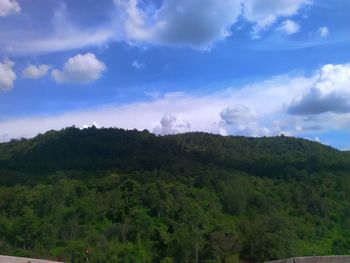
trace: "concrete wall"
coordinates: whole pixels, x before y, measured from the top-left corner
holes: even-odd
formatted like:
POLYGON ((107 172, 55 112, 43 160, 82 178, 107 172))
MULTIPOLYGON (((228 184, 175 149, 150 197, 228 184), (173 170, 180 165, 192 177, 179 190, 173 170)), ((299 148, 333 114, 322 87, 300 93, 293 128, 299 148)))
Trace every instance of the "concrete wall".
POLYGON ((25 258, 16 257, 4 256, 0 256, 0 263, 63 263, 61 262, 50 261, 37 259, 25 258))
POLYGON ((298 257, 287 259, 272 261, 266 263, 350 263, 350 256, 328 256, 320 257, 314 256, 316 257, 298 257))

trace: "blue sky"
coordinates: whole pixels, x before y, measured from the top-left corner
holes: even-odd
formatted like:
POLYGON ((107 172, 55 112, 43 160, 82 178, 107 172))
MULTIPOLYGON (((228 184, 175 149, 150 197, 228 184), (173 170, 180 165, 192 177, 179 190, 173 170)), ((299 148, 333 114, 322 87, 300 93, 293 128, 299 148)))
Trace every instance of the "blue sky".
POLYGON ((0 141, 6 141, 12 138, 31 137, 48 130, 74 125, 81 128, 89 126, 147 129, 157 134, 169 134, 193 131, 204 131, 226 135, 269 136, 284 134, 316 140, 341 149, 349 149, 350 105, 350 26, 350 2, 345 0, 123 0, 39 0, 35 1, 13 0, 0 0, 0 141))

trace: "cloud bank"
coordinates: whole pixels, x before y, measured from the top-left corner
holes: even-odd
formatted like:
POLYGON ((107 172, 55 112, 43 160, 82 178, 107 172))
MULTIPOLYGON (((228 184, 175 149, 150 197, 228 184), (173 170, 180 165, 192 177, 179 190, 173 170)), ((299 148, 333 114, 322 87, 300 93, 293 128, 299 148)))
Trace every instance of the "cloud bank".
MULTIPOLYGON (((295 133, 297 125, 304 127, 299 117, 286 114, 283 105, 289 105, 294 98, 302 95, 314 83, 315 79, 305 78, 291 78, 287 76, 280 76, 261 82, 234 88, 225 88, 208 95, 199 95, 181 92, 177 93, 168 93, 148 101, 123 105, 112 105, 84 111, 76 111, 54 116, 36 116, 25 118, 0 121, 0 136, 6 134, 11 138, 22 137, 31 137, 40 132, 52 129, 57 129, 74 125, 79 127, 96 122, 102 127, 119 127, 129 129, 147 129, 158 134, 164 134, 194 131, 204 131, 214 133, 256 136, 295 133), (280 98, 272 101, 272 97, 280 98)), ((309 127, 313 123, 307 123, 309 127)))
MULTIPOLYGON (((350 92, 348 86, 350 82, 350 64, 334 65, 329 64, 324 66, 311 77, 300 77, 278 76, 267 80, 238 87, 232 87, 224 88, 207 95, 201 95, 182 92, 164 94, 147 101, 122 105, 110 105, 90 110, 69 112, 60 115, 50 116, 36 116, 18 119, 11 119, 0 121, 0 137, 4 140, 21 137, 31 137, 40 132, 74 125, 81 128, 94 122, 98 123, 102 127, 119 127, 129 129, 147 129, 157 134, 172 134, 181 132, 202 131, 220 134, 227 134, 253 136, 268 136, 282 134, 308 137, 313 137, 328 131, 350 127, 350 92)), ((5 69, 10 72, 13 64, 5 61, 5 69)), ((67 66, 62 72, 72 74, 67 66)), ((12 79, 10 78, 6 85, 10 86, 12 79)), ((85 80, 85 72, 78 79, 83 75, 85 80)))

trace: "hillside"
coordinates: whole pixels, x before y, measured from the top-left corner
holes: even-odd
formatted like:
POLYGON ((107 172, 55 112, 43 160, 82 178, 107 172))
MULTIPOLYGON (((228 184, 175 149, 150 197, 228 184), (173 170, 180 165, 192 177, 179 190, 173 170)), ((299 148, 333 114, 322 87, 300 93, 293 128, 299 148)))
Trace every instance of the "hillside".
POLYGON ((194 262, 197 249, 200 262, 236 262, 239 258, 253 262, 298 256, 340 254, 350 254, 350 222, 349 218, 350 198, 350 154, 315 142, 283 136, 262 138, 228 137, 203 133, 192 133, 168 136, 156 136, 146 131, 127 131, 120 129, 77 129, 72 127, 59 131, 51 131, 31 139, 14 140, 0 145, 0 254, 54 259, 83 262, 88 256, 91 262, 194 262))

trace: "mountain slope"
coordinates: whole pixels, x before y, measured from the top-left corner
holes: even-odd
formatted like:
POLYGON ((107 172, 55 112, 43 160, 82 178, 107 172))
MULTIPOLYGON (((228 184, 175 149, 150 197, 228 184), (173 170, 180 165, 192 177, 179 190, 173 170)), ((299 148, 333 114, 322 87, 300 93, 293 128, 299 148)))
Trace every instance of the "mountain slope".
POLYGON ((146 131, 127 131, 120 129, 100 129, 92 128, 80 130, 73 127, 58 131, 51 131, 28 140, 16 140, 0 145, 0 254, 55 259, 67 262, 85 262, 87 257, 92 262, 194 262, 197 250, 200 262, 238 262, 239 258, 248 262, 254 262, 298 256, 340 254, 350 254, 350 157, 348 152, 342 152, 315 142, 283 136, 266 138, 226 137, 203 133, 192 133, 167 136, 156 136, 146 131))

